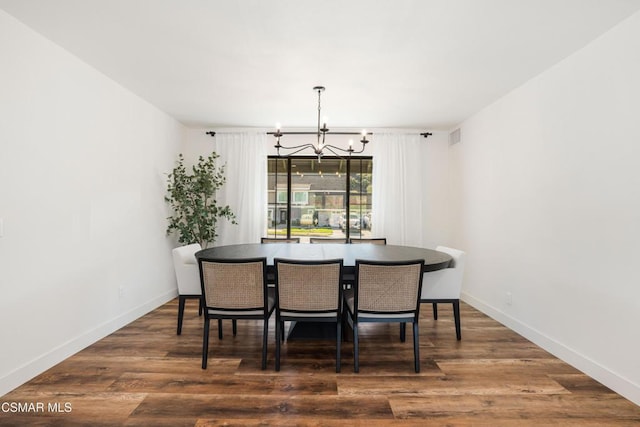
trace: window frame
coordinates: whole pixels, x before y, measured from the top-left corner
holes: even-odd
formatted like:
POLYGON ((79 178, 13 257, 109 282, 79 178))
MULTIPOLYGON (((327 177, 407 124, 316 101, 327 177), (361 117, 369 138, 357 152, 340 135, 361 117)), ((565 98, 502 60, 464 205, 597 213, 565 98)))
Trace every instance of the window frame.
MULTIPOLYGON (((313 160, 318 158, 315 156, 287 156, 270 155, 266 157, 268 163, 273 160, 275 161, 275 171, 269 173, 275 173, 276 179, 273 188, 275 189, 274 202, 270 203, 267 196, 268 211, 272 209, 274 213, 275 226, 280 219, 276 217, 278 212, 280 212, 279 206, 285 205, 280 199, 280 194, 286 193, 286 234, 281 237, 283 239, 291 239, 291 233, 292 224, 291 215, 293 206, 300 205, 300 203, 293 202, 294 193, 306 193, 306 201, 308 204, 308 190, 305 191, 292 188, 292 162, 296 160, 313 160), (284 184, 279 182, 277 177, 286 173, 286 191, 283 191, 284 184), (286 161, 286 171, 280 171, 277 164, 286 161)), ((345 218, 350 218, 351 213, 357 213, 362 217, 361 211, 351 211, 351 200, 352 196, 351 185, 351 173, 360 174, 364 173, 362 169, 363 160, 367 160, 373 162, 373 156, 351 156, 347 157, 329 156, 323 156, 322 160, 336 160, 338 159, 346 161, 346 172, 343 177, 344 181, 345 197, 345 218), (357 161, 360 167, 352 168, 352 161, 357 161)), ((347 226, 345 229, 345 236, 347 240, 351 237, 351 227, 347 226)), ((360 196, 364 194, 361 186, 355 195, 360 196)), ((280 238, 275 231, 273 237, 280 238)), ((273 190, 268 187, 267 192, 273 190)), ((268 165, 266 170, 270 171, 268 165)))

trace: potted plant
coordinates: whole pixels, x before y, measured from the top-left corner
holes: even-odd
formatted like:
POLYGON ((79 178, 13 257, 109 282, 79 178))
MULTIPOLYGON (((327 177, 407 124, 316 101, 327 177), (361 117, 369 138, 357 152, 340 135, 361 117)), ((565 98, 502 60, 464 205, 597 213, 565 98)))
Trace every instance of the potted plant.
POLYGON ((169 203, 173 211, 173 215, 167 218, 169 222, 166 234, 177 233, 179 243, 186 244, 199 243, 203 249, 210 243, 214 243, 218 235, 216 231, 218 220, 225 219, 236 225, 235 215, 229 206, 217 206, 216 193, 225 183, 225 165, 218 167, 216 161, 220 155, 213 151, 207 158, 200 156, 197 164, 192 167, 189 174, 184 164, 183 154, 179 154, 177 165, 168 176, 168 185, 165 201, 169 203))

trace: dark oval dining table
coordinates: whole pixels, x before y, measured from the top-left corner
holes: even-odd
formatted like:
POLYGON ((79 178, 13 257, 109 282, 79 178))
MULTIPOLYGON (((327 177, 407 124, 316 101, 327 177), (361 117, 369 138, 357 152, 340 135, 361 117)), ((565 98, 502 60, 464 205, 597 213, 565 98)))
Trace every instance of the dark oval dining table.
POLYGON ((344 266, 343 273, 352 277, 355 273, 355 263, 357 259, 373 261, 394 261, 424 259, 423 272, 433 271, 449 267, 452 257, 448 254, 430 249, 406 246, 366 244, 317 244, 295 243, 257 243, 255 244, 240 244, 207 248, 196 253, 196 258, 200 260, 223 259, 234 259, 266 257, 268 273, 274 274, 274 258, 282 258, 304 260, 314 260, 343 259, 344 266))

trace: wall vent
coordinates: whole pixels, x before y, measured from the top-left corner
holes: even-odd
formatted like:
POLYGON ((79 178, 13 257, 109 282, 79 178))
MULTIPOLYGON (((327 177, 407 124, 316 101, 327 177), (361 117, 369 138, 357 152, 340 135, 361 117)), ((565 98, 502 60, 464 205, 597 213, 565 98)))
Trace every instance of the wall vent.
POLYGON ((449 144, 452 145, 460 142, 461 140, 461 132, 460 128, 458 128, 450 133, 449 136, 449 144))

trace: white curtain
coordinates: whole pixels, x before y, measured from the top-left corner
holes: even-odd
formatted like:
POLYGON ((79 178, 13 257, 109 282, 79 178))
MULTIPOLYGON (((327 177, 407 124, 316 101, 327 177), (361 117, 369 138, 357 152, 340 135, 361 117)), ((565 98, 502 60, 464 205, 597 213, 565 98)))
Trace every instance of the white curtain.
POLYGON ((217 195, 219 205, 229 205, 236 216, 237 226, 225 220, 218 223, 218 237, 214 246, 247 243, 258 243, 266 231, 267 195, 267 142, 265 133, 245 133, 217 133, 215 137, 216 143, 216 151, 220 156, 219 165, 226 163, 226 182, 217 195))
POLYGON ((372 185, 373 189, 372 214, 372 233, 374 237, 386 237, 388 244, 415 246, 420 247, 424 246, 423 237, 423 198, 425 184, 423 171, 425 150, 423 148, 424 142, 419 134, 376 134, 370 145, 373 161, 372 185))

